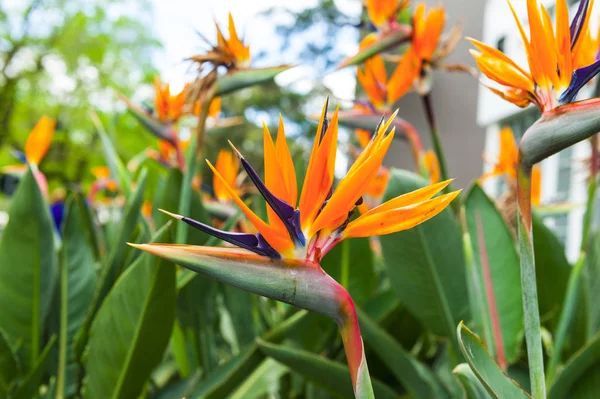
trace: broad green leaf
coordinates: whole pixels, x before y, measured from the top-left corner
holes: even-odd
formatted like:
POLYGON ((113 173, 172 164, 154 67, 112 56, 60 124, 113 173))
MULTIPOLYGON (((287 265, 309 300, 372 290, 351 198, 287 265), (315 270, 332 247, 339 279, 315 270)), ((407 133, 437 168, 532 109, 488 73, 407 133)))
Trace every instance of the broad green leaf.
POLYGON ((466 221, 472 245, 473 256, 479 280, 478 284, 484 303, 485 315, 481 318, 487 326, 485 329, 487 346, 494 356, 498 356, 495 349, 500 346, 494 342, 496 338, 492 332, 494 323, 492 317, 491 305, 489 299, 493 295, 499 320, 500 330, 507 363, 513 363, 518 358, 523 328, 523 309, 521 297, 520 272, 519 260, 512 234, 505 222, 502 215, 493 202, 485 193, 477 182, 471 188, 465 199, 466 221), (488 292, 489 286, 493 287, 493 292, 488 292))
MULTIPOLYGON (((469 311, 466 282, 464 257, 460 229, 451 211, 446 209, 437 216, 409 230, 380 237, 382 246, 384 261, 393 289, 403 305, 426 326, 436 334, 451 337, 455 336, 455 327, 461 319, 467 319, 469 311)), ((428 181, 413 173, 393 168, 384 199, 386 200, 428 185, 428 181)))
POLYGON ((49 359, 49 355, 56 342, 56 336, 53 335, 46 345, 43 351, 33 364, 29 372, 18 386, 12 395, 10 399, 32 399, 38 391, 41 382, 47 367, 47 364, 49 359))
POLYGON ((561 372, 559 372, 549 390, 548 398, 553 399, 574 398, 572 399, 589 398, 597 398, 600 391, 600 334, 597 334, 588 344, 574 355, 565 365, 561 372))
POLYGON ((132 183, 132 179, 129 173, 119 157, 110 138, 102 125, 101 121, 95 113, 91 113, 91 118, 95 125, 102 144, 102 146, 106 163, 110 170, 112 177, 116 179, 119 185, 119 189, 127 196, 130 194, 132 183))
POLYGON ((256 337, 258 327, 253 321, 253 302, 252 294, 228 285, 219 285, 223 294, 224 304, 232 320, 238 345, 244 347, 252 343, 256 337))
POLYGON ((458 378, 466 394, 466 399, 486 399, 490 398, 490 397, 485 388, 477 378, 467 363, 460 363, 453 371, 458 378))
POLYGON ((333 248, 324 258, 321 263, 322 268, 337 281, 348 290, 354 301, 359 304, 363 303, 374 291, 377 285, 377 277, 375 273, 373 262, 373 255, 369 238, 359 238, 345 241, 333 248))
POLYGON ((265 359, 229 397, 231 399, 239 399, 260 397, 277 394, 278 386, 278 380, 289 371, 288 368, 272 359, 265 359))
POLYGON ((88 339, 88 332, 92 322, 105 297, 113 286, 116 280, 127 266, 124 264, 126 244, 136 225, 140 217, 140 212, 143 202, 143 196, 145 188, 146 174, 143 170, 138 182, 136 190, 131 193, 124 210, 122 218, 112 240, 112 249, 106 262, 103 266, 99 277, 91 304, 88 310, 87 315, 78 332, 75 343, 75 348, 76 358, 80 359, 88 339))
POLYGON ((94 261, 94 253, 84 232, 85 204, 82 198, 78 196, 70 199, 67 205, 63 231, 63 245, 60 260, 61 267, 60 274, 60 320, 59 343, 59 368, 57 382, 57 390, 67 397, 72 396, 76 391, 79 367, 73 358, 74 352, 73 346, 75 337, 85 317, 93 296, 96 280, 96 273, 94 261))
POLYGON ((448 397, 448 394, 435 374, 432 373, 429 368, 414 357, 408 352, 391 336, 364 312, 357 308, 360 321, 361 332, 367 348, 371 348, 386 365, 396 378, 411 395, 416 398, 441 398, 448 397))
POLYGON ((18 360, 2 330, 0 328, 0 396, 7 394, 13 382, 20 372, 20 367, 18 360))
POLYGON ((588 336, 592 336, 600 331, 600 231, 589 235, 590 237, 587 249, 587 260, 585 266, 587 275, 586 281, 588 296, 588 321, 589 325, 588 330, 588 336))
POLYGON ((20 343, 19 356, 25 371, 29 370, 40 355, 42 337, 47 312, 51 302, 56 274, 54 239, 54 225, 49 213, 48 206, 41 194, 33 173, 30 168, 22 179, 12 200, 12 205, 9 211, 9 221, 0 239, 0 325, 12 347, 20 343))
POLYGON ((251 86, 269 81, 282 72, 292 67, 288 65, 282 65, 282 66, 259 69, 250 69, 240 70, 220 77, 217 81, 215 95, 219 96, 233 92, 251 86))
MULTIPOLYGON (((300 375, 324 389, 330 394, 335 397, 344 398, 350 398, 354 396, 349 369, 346 365, 329 360, 312 353, 266 342, 262 340, 257 340, 258 344, 261 350, 268 356, 287 366, 295 373, 300 375)), ((398 394, 386 385, 374 379, 372 382, 375 397, 379 399, 384 398, 397 398, 398 394)))
POLYGON ((356 65, 377 54, 395 47, 410 40, 411 34, 411 29, 405 25, 401 25, 398 29, 384 35, 380 35, 377 40, 357 53, 353 56, 346 58, 338 68, 339 69, 349 66, 356 65))
POLYGON ((130 267, 120 277, 102 305, 91 327, 89 337, 89 349, 85 362, 87 373, 86 390, 88 398, 134 398, 139 395, 153 368, 160 362, 169 340, 175 317, 176 294, 174 265, 145 253, 130 267))
POLYGON ((559 316, 563 303, 570 272, 572 268, 565 256, 565 251, 563 246, 558 239, 544 223, 535 211, 532 216, 536 270, 538 297, 541 317, 551 326, 555 326, 559 316))
POLYGON ((494 398, 502 399, 507 398, 516 399, 521 398, 525 399, 530 397, 527 393, 520 388, 517 383, 504 374, 491 357, 489 353, 479 338, 475 335, 461 322, 458 327, 458 337, 461 350, 464 356, 472 370, 488 392, 494 398))

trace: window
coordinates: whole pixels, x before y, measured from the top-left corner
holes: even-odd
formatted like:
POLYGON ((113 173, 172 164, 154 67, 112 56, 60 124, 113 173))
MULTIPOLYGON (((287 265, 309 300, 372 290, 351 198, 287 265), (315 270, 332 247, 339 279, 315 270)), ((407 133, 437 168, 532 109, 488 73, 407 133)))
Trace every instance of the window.
POLYGON ((500 123, 501 126, 509 126, 512 130, 514 135, 517 142, 520 140, 524 133, 541 115, 541 111, 537 108, 530 108, 512 117, 505 120, 500 123))
POLYGON ((552 230, 562 245, 565 246, 566 242, 567 235, 568 221, 568 213, 563 213, 565 214, 560 214, 549 216, 545 218, 546 225, 552 230))

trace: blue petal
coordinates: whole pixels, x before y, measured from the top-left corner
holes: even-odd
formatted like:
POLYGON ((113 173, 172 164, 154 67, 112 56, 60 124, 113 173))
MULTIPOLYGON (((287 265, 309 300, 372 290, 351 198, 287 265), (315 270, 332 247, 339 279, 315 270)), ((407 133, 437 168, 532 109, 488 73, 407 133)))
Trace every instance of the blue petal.
POLYGON ((248 175, 260 193, 268 204, 273 210, 286 227, 290 236, 294 242, 305 242, 303 235, 298 235, 298 231, 299 231, 293 223, 293 218, 295 213, 295 209, 284 201, 278 198, 270 192, 251 165, 238 153, 242 164, 248 175))
POLYGON ((572 49, 577 40, 581 32, 582 27, 585 20, 585 17, 588 11, 589 5, 589 0, 580 0, 578 8, 576 14, 572 21, 570 28, 571 44, 572 49))
POLYGON ((181 220, 187 224, 210 235, 218 238, 229 243, 253 252, 259 255, 266 256, 277 259, 281 257, 278 252, 274 250, 271 246, 267 244, 265 246, 265 240, 252 234, 245 233, 227 232, 213 227, 187 217, 183 217, 181 220))
POLYGON ((21 163, 26 164, 27 164, 27 159, 25 154, 19 150, 13 149, 12 151, 12 155, 20 161, 21 163))
POLYGON ((573 101, 576 97, 579 91, 595 76, 600 72, 600 61, 596 61, 595 63, 585 67, 575 70, 573 73, 569 87, 565 90, 559 99, 561 103, 569 103, 573 101))

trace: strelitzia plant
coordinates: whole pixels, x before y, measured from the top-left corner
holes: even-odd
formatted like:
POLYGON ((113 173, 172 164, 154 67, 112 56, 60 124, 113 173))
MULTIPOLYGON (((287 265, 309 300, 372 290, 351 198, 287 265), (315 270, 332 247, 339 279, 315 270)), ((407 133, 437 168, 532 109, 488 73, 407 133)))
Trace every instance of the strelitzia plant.
POLYGON ((6 166, 1 169, 3 173, 15 175, 21 177, 27 172, 29 164, 42 194, 46 199, 48 196, 48 185, 46 177, 39 169, 39 165, 50 147, 54 135, 56 124, 55 120, 47 116, 42 116, 31 131, 25 143, 24 152, 14 151, 15 156, 19 159, 20 163, 6 166))
POLYGON ((354 212, 371 180, 375 177, 394 136, 394 128, 388 133, 393 117, 378 126, 372 139, 334 190, 334 170, 338 131, 338 114, 337 109, 329 123, 326 117, 326 104, 322 112, 299 200, 296 174, 283 129, 279 129, 276 142, 272 141, 269 131, 265 128, 264 153, 265 171, 264 182, 238 151, 233 148, 248 176, 267 203, 268 222, 261 219, 248 207, 211 163, 207 161, 216 179, 220 181, 258 232, 257 235, 222 231, 184 216, 166 212, 174 218, 240 248, 208 247, 185 245, 153 244, 130 245, 242 289, 332 317, 340 328, 355 394, 359 398, 372 398, 373 394, 355 307, 347 291, 321 269, 319 262, 334 246, 347 239, 387 234, 409 229, 437 215, 457 196, 457 192, 434 197, 450 183, 441 182, 392 199, 355 218, 354 212))
POLYGON ((182 143, 179 137, 178 122, 185 114, 185 108, 187 100, 187 94, 185 89, 175 94, 171 94, 170 85, 162 83, 159 77, 156 77, 154 82, 155 90, 154 110, 145 109, 135 104, 124 95, 118 94, 122 101, 124 101, 132 115, 152 134, 159 140, 159 152, 155 154, 157 160, 166 165, 171 165, 171 153, 175 154, 175 164, 184 172, 186 166, 184 152, 185 144, 182 143))
MULTIPOLYGON (((556 5, 556 28, 554 29, 548 11, 538 0, 527 0, 529 31, 528 38, 510 1, 508 2, 524 44, 530 70, 524 69, 500 51, 476 40, 470 39, 477 49, 471 51, 482 73, 499 85, 489 88, 496 94, 518 106, 525 107, 532 103, 542 111, 542 116, 524 134, 519 144, 517 178, 517 207, 525 333, 533 398, 546 398, 546 388, 533 247, 532 216, 532 171, 535 164, 567 147, 592 136, 600 131, 600 99, 574 102, 581 88, 600 71, 600 62, 596 60, 597 47, 590 31, 590 17, 593 1, 585 0, 580 1, 575 15, 569 25, 568 7, 566 0, 557 0, 556 5)), ((565 305, 559 321, 559 331, 549 373, 552 378, 559 358, 571 315, 576 299, 570 301, 571 305, 565 305)), ((570 280, 568 298, 576 297, 577 284, 570 280)), ((571 280, 578 280, 581 267, 575 267, 571 274, 571 280)), ((595 198, 595 184, 590 184, 590 198, 595 198)), ((589 225, 590 212, 586 212, 584 225, 589 225)), ((584 236, 584 246, 588 238, 584 236)), ((582 258, 585 254, 582 246, 582 258)))

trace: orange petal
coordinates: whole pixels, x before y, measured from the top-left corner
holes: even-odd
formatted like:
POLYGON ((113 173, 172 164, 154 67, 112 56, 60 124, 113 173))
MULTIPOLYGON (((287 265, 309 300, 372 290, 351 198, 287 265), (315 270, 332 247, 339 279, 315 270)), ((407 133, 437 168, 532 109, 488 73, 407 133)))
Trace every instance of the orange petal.
POLYGON ((367 0, 367 12, 372 23, 376 26, 380 26, 384 24, 394 17, 398 7, 399 1, 397 0, 367 0))
POLYGON ((277 162, 281 171, 286 190, 282 198, 285 201, 290 205, 295 208, 297 203, 298 191, 295 167, 287 142, 284 129, 284 125, 282 117, 280 115, 280 119, 277 136, 275 145, 277 162))
POLYGON ((326 111, 327 103, 325 103, 317 131, 302 190, 298 209, 300 210, 301 224, 303 230, 307 229, 312 223, 321 206, 327 197, 334 181, 334 171, 337 147, 338 127, 338 117, 339 105, 333 116, 323 137, 321 137, 326 111))
POLYGON ((590 0, 588 7, 588 11, 586 14, 581 30, 581 32, 576 42, 573 47, 572 56, 577 61, 573 61, 573 69, 580 68, 591 64, 596 61, 595 56, 598 50, 598 38, 595 40, 592 39, 589 25, 590 17, 591 16, 594 4, 594 0, 590 0))
POLYGON ((357 237, 366 237, 393 233, 412 228, 435 216, 444 210, 458 195, 461 191, 457 191, 422 202, 407 206, 373 214, 369 212, 359 217, 348 225, 344 232, 344 238, 357 237))
POLYGON ((344 221, 350 211, 355 208, 357 201, 365 192, 371 181, 375 178, 394 136, 394 129, 378 143, 377 147, 367 159, 358 159, 348 173, 341 181, 311 227, 308 234, 309 237, 318 231, 326 228, 332 230, 339 227, 336 223, 344 221))
POLYGON ((498 50, 474 39, 467 38, 480 52, 474 50, 470 50, 477 63, 480 70, 489 78, 503 85, 512 87, 531 92, 534 90, 534 83, 530 75, 515 63, 514 61, 498 50))
POLYGON ((230 196, 258 231, 272 247, 282 255, 287 254, 294 249, 294 245, 288 234, 282 234, 279 230, 274 228, 266 223, 255 214, 241 199, 234 190, 212 164, 207 160, 207 164, 213 172, 215 176, 221 183, 230 196))
POLYGON ((413 36, 413 46, 415 46, 415 52, 420 59, 430 61, 439 41, 445 22, 445 10, 441 7, 437 7, 429 11, 425 20, 422 22, 423 26, 419 28, 419 32, 413 36))
POLYGON ((45 155, 50 146, 54 133, 56 123, 55 120, 43 115, 31 131, 25 144, 25 155, 28 161, 35 164, 39 164, 45 155))
POLYGON ((433 184, 438 183, 440 178, 440 168, 438 159, 434 151, 430 150, 425 153, 424 158, 424 163, 429 175, 430 181, 433 184))
POLYGON ((560 78, 561 86, 557 89, 561 90, 569 86, 572 75, 571 44, 569 19, 568 12, 568 7, 565 0, 557 0, 556 5, 556 39, 558 68, 560 72, 560 78))
POLYGON ((221 177, 223 179, 213 179, 213 190, 216 198, 222 201, 227 201, 233 198, 228 188, 232 188, 237 195, 237 191, 236 182, 239 169, 239 161, 233 154, 231 151, 224 150, 220 150, 216 162, 216 169, 221 177))
POLYGON ((208 116, 216 119, 220 116, 221 110, 221 98, 219 97, 215 97, 211 102, 209 106, 208 116))
POLYGON ((430 185, 405 194, 399 196, 387 201, 384 203, 370 210, 364 215, 367 216, 388 211, 393 209, 405 207, 431 199, 435 195, 440 192, 450 184, 452 180, 447 180, 442 182, 430 185))
POLYGON ((421 67, 421 60, 416 55, 411 46, 407 51, 406 51, 389 80, 388 87, 387 103, 392 105, 407 93, 411 89, 413 82, 419 75, 421 67))
POLYGON ((552 26, 545 25, 544 7, 540 5, 538 0, 527 0, 528 17, 530 28, 530 41, 532 53, 532 58, 541 73, 540 80, 535 81, 543 88, 549 88, 549 85, 557 82, 556 67, 556 52, 555 48, 549 40, 551 34, 553 39, 552 26))
POLYGON ((91 171, 95 178, 98 179, 109 178, 111 173, 109 168, 105 166, 97 166, 91 168, 91 171))
POLYGON ((516 178, 517 173, 518 155, 518 150, 512 130, 508 127, 504 127, 500 132, 500 151, 498 165, 502 171, 512 178, 516 178))

